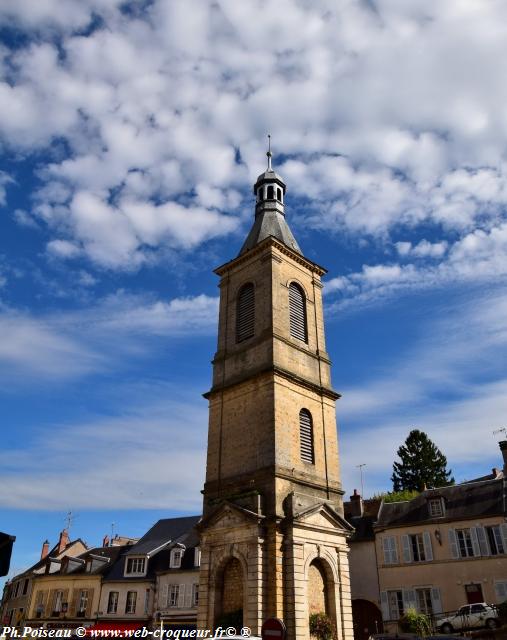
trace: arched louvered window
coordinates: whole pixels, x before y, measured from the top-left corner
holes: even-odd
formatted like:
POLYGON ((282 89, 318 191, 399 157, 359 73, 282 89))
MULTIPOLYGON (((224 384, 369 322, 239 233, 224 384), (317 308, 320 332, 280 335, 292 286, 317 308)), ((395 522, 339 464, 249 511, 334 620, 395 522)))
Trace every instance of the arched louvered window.
POLYGON ((263 186, 259 187, 257 194, 258 194, 258 200, 261 201, 263 200, 263 186))
POLYGON ((238 294, 237 303, 236 330, 236 341, 240 342, 254 336, 255 328, 255 294, 254 285, 251 283, 246 283, 240 290, 238 294))
POLYGON ((302 408, 299 414, 300 428, 300 452, 302 461, 313 464, 315 463, 314 456, 313 427, 312 417, 309 411, 302 408))
POLYGON ((277 188, 277 198, 281 203, 282 199, 282 190, 279 188, 277 188))
POLYGON ((307 329, 306 306, 305 294, 300 286, 295 283, 291 283, 289 287, 289 308, 290 332, 291 336, 296 338, 304 342, 307 342, 307 329))
POLYGON ((274 188, 271 184, 267 189, 267 199, 270 200, 274 199, 274 188))

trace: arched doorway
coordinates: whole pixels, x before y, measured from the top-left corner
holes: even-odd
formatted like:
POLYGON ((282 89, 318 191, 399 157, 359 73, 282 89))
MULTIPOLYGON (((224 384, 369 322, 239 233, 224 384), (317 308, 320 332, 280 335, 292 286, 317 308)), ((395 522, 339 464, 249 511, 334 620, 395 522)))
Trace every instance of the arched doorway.
POLYGON ((354 631, 354 640, 367 640, 370 635, 383 632, 383 627, 381 611, 375 604, 367 600, 361 599, 353 599, 352 602, 353 627, 354 631))
POLYGON ((314 560, 310 565, 308 573, 308 599, 309 615, 317 613, 329 613, 329 598, 326 573, 323 566, 318 560, 314 560))
POLYGON ((218 601, 217 614, 215 618, 216 622, 216 626, 229 627, 235 627, 238 634, 243 625, 244 580, 243 571, 240 561, 233 557, 228 560, 224 566, 221 575, 218 579, 217 590, 218 601))

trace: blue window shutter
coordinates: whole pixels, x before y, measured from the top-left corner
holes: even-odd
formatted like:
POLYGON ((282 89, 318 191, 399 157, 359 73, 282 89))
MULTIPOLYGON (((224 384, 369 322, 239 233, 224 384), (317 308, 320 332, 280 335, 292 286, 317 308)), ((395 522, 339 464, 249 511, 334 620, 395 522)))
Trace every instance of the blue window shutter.
POLYGON ((412 562, 412 556, 410 544, 410 539, 408 535, 402 535, 401 539, 402 543, 402 552, 403 562, 408 563, 412 562))
POLYGON ((437 588, 431 588, 431 595, 433 614, 439 614, 443 611, 440 593, 440 590, 437 588))
POLYGON ((457 541, 456 534, 454 529, 449 529, 448 534, 449 546, 452 558, 459 558, 458 547, 457 541))
POLYGON ((425 558, 428 562, 433 560, 433 554, 432 550, 431 537, 429 532, 425 531, 424 533, 423 531, 423 539, 425 558))

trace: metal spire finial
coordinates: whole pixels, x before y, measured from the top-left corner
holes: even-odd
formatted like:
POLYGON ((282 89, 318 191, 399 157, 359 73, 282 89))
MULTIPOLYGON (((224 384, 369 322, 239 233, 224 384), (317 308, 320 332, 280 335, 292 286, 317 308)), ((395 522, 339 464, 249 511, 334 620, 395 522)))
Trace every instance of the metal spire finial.
POLYGON ((272 160, 271 145, 271 136, 272 135, 268 134, 268 150, 266 154, 268 158, 268 171, 272 171, 271 158, 272 160))

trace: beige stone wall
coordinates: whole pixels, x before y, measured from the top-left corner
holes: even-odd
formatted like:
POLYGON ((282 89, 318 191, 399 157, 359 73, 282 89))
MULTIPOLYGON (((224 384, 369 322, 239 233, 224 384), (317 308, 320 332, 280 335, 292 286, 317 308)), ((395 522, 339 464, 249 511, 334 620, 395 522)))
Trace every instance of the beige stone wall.
POLYGON ((465 588, 465 584, 481 584, 484 598, 486 602, 496 603, 498 599, 495 593, 495 581, 507 580, 507 555, 453 559, 448 540, 448 532, 451 528, 455 529, 468 528, 474 526, 488 526, 504 523, 503 519, 498 517, 488 519, 423 524, 417 526, 394 528, 377 533, 376 540, 379 569, 380 591, 426 587, 439 587, 443 611, 453 611, 467 602, 465 588), (407 534, 422 533, 424 530, 430 533, 434 561, 404 563, 402 555, 401 536, 407 534), (384 564, 382 543, 385 536, 396 536, 399 563, 395 565, 384 564), (441 541, 440 545, 436 536, 438 531, 441 541))
POLYGON ((146 619, 150 618, 153 610, 155 585, 153 581, 143 580, 133 580, 132 582, 118 581, 105 581, 102 585, 100 600, 100 618, 105 619, 146 619), (117 613, 108 615, 107 611, 109 594, 112 591, 119 592, 118 601, 117 613), (130 590, 137 592, 135 612, 126 614, 127 594, 130 590), (148 612, 145 611, 145 599, 147 590, 149 590, 148 601, 148 612))
POLYGON ((79 602, 79 597, 82 590, 88 590, 88 602, 84 618, 89 618, 97 615, 99 604, 101 581, 99 576, 75 576, 65 575, 35 577, 33 582, 31 602, 27 619, 37 619, 36 612, 38 601, 41 593, 44 612, 40 620, 52 618, 55 595, 57 591, 63 591, 63 602, 68 604, 68 611, 60 614, 59 619, 75 619, 79 602))
POLYGON ((377 564, 376 549, 375 542, 373 541, 355 542, 351 543, 349 557, 351 588, 351 595, 352 599, 363 599, 368 600, 379 606, 380 598, 377 564))

